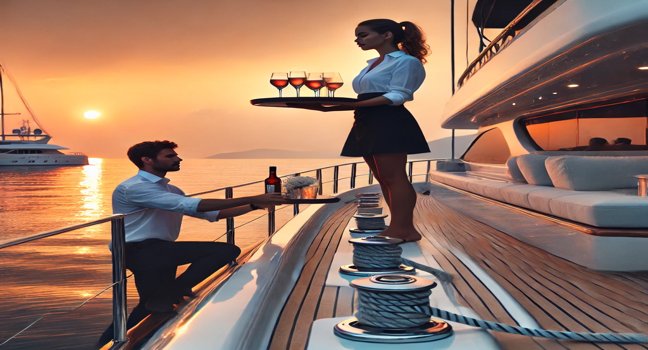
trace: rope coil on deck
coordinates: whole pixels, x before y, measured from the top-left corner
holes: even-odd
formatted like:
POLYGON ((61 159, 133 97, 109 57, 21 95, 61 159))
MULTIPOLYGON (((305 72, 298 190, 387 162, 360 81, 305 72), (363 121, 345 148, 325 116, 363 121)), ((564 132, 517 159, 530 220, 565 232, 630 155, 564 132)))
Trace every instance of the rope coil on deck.
POLYGON ((456 314, 429 305, 430 290, 436 284, 430 283, 428 289, 403 287, 396 289, 387 287, 380 284, 380 279, 389 278, 410 279, 417 283, 426 280, 415 276, 383 275, 379 275, 369 278, 363 278, 352 281, 351 285, 358 291, 359 297, 358 311, 356 315, 359 324, 386 330, 405 329, 419 327, 429 321, 431 316, 488 330, 507 333, 561 340, 568 340, 582 342, 611 343, 648 343, 648 336, 643 334, 623 333, 602 333, 559 331, 508 325, 503 323, 483 320, 456 314))
POLYGON ((391 293, 369 292, 358 289, 359 301, 359 306, 356 315, 360 323, 378 327, 392 329, 418 327, 428 322, 432 313, 429 303, 430 290, 412 293, 391 293))
POLYGON ((344 274, 358 276, 369 276, 379 274, 395 274, 414 273, 415 269, 410 266, 402 264, 402 259, 401 257, 402 249, 398 244, 404 242, 400 239, 382 236, 370 236, 368 237, 350 239, 349 242, 353 244, 353 264, 340 266, 340 272, 344 274))
POLYGON ((402 248, 396 244, 382 245, 375 245, 353 244, 353 264, 357 267, 363 269, 397 269, 400 265, 402 261, 401 256, 402 252, 402 248))

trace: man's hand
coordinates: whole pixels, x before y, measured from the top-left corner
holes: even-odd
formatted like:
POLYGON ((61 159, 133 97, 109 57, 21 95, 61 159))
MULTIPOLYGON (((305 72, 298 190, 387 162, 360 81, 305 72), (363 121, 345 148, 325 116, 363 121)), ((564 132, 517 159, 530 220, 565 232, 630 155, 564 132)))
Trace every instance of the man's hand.
POLYGON ((266 209, 273 210, 276 205, 285 204, 286 202, 285 198, 281 194, 277 193, 268 193, 260 195, 254 197, 252 202, 253 208, 255 207, 261 209, 266 209))

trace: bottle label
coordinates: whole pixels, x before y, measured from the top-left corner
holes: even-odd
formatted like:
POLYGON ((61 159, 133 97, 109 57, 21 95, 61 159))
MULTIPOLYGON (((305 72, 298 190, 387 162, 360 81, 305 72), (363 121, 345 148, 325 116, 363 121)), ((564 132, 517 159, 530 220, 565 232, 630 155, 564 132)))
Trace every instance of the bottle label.
POLYGON ((275 191, 275 185, 270 185, 266 184, 266 193, 274 193, 275 191))

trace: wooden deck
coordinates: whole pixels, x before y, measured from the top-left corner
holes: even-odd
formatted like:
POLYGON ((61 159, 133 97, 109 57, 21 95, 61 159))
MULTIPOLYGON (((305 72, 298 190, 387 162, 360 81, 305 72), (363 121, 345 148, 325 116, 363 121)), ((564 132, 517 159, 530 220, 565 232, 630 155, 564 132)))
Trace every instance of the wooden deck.
MULTIPOLYGON (((558 330, 605 332, 631 332, 648 333, 648 272, 624 273, 609 273, 590 270, 521 242, 512 237, 457 212, 431 196, 419 195, 415 214, 415 223, 424 237, 420 244, 421 248, 431 253, 444 270, 455 276, 453 281, 459 302, 471 308, 484 319, 516 324, 515 320, 491 292, 457 255, 461 252, 467 255, 504 289, 544 328, 558 330)), ((270 349, 306 349, 311 323, 317 319, 352 315, 354 308, 353 290, 349 288, 325 286, 326 275, 343 232, 356 208, 349 204, 330 218, 308 252, 308 260, 276 326, 270 349)), ((494 332, 492 334, 504 349, 648 349, 648 344, 619 345, 570 342, 525 337, 494 332)))

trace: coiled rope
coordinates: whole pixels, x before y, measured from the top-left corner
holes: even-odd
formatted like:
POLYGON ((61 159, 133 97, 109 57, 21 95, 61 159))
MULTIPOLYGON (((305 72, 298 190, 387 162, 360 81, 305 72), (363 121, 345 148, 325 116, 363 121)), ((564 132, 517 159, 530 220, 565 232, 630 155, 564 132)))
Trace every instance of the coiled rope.
MULTIPOLYGON (((558 331, 515 326, 502 323, 477 319, 460 315, 429 306, 430 290, 411 292, 379 292, 357 289, 359 293, 359 302, 357 316, 359 323, 381 328, 396 329, 418 327, 428 322, 431 316, 484 329, 501 332, 554 339, 587 342, 614 343, 648 343, 648 336, 643 334, 623 333, 599 333, 558 331)), ((394 269, 399 267, 401 263, 409 265, 432 274, 440 281, 448 296, 454 297, 451 287, 452 276, 446 272, 401 257, 402 249, 398 244, 371 245, 359 244, 354 244, 353 264, 360 269, 394 269)))
POLYGON ((393 244, 385 245, 372 245, 354 244, 353 257, 353 264, 359 269, 398 269, 402 261, 401 255, 402 253, 402 248, 398 245, 393 244))
POLYGON ((415 327, 425 324, 431 316, 484 329, 501 332, 554 339, 587 342, 612 343, 643 343, 648 342, 648 336, 642 334, 622 333, 598 333, 557 331, 514 326, 496 322, 481 320, 456 314, 430 306, 429 301, 430 291, 402 292, 380 292, 358 289, 359 295, 359 304, 356 316, 360 323, 376 327, 394 329, 415 327))
POLYGON ((357 244, 352 241, 353 245, 353 263, 358 269, 389 270, 397 270, 401 263, 428 272, 438 278, 443 285, 444 289, 448 286, 444 285, 452 281, 452 276, 444 271, 420 264, 410 260, 401 257, 402 253, 402 248, 396 244, 374 245, 357 244))

